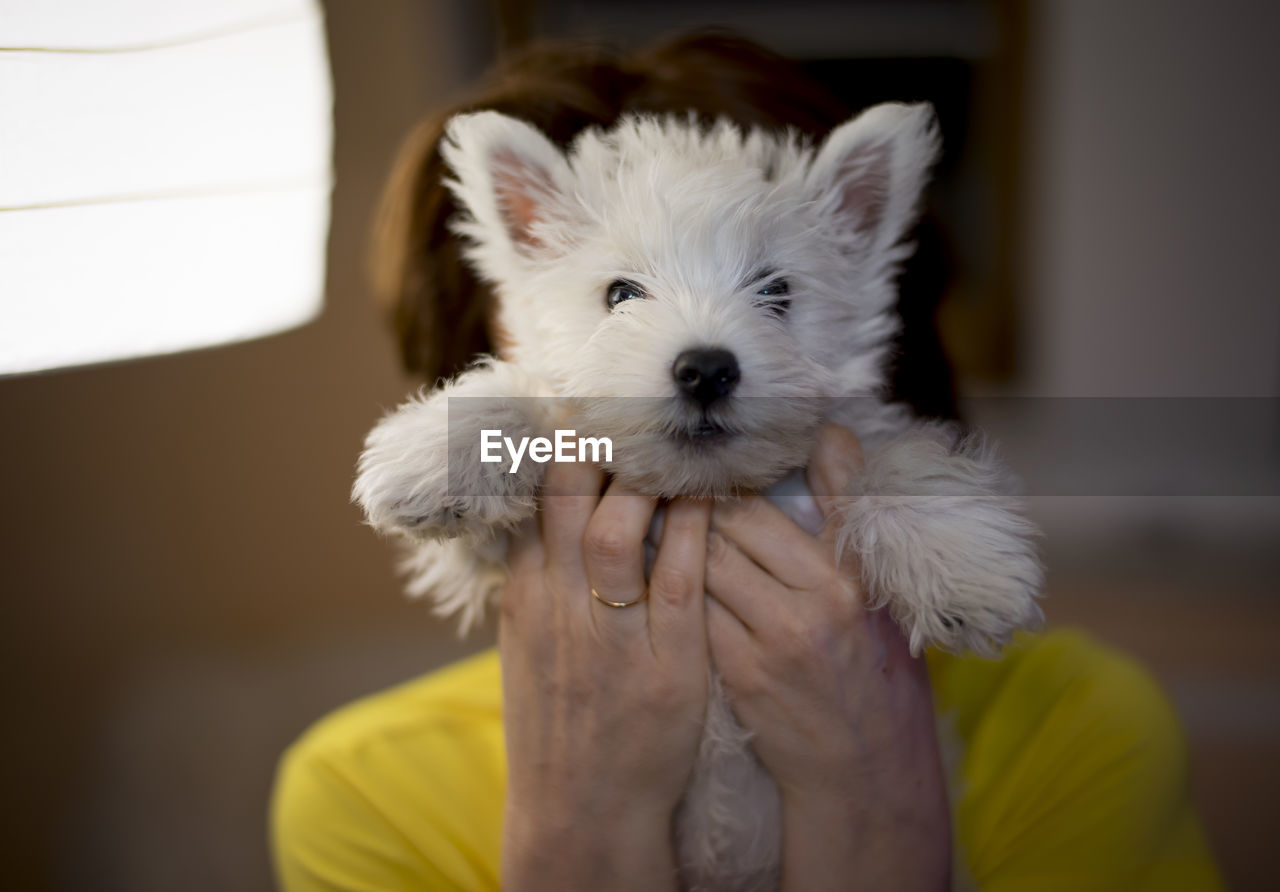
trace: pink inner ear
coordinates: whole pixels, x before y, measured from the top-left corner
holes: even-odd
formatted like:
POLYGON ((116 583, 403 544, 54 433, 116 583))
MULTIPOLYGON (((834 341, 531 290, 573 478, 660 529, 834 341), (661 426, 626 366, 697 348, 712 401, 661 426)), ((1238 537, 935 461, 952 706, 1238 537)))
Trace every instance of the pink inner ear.
POLYGON ((866 232, 875 232, 883 221, 887 205, 890 183, 890 168, 891 148, 886 142, 856 149, 841 160, 837 174, 837 182, 842 192, 841 211, 852 223, 855 229, 866 232))
POLYGON ((550 176, 544 168, 509 151, 499 151, 493 155, 493 181, 499 212, 511 238, 518 246, 541 247, 541 242, 533 233, 533 225, 543 218, 543 205, 548 199, 551 189, 550 176))

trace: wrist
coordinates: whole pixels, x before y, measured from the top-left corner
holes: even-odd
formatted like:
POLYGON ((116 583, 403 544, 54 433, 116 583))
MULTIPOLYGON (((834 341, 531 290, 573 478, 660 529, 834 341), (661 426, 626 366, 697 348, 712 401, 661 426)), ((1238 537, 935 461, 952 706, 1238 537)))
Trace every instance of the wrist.
POLYGON ((641 806, 602 810, 589 808, 573 813, 545 805, 528 810, 508 801, 504 825, 502 863, 503 889, 525 891, 545 889, 572 890, 580 889, 657 890, 676 889, 676 871, 672 845, 670 812, 641 806))

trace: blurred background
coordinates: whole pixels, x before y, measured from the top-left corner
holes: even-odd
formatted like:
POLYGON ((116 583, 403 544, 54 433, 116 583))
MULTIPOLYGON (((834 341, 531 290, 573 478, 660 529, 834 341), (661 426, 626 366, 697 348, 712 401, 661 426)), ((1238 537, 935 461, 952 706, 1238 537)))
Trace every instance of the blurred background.
POLYGON ((1175 485, 1186 443, 1157 440, 1148 458, 1173 470, 1153 487, 1032 488, 1034 512, 1046 531, 1050 623, 1079 625, 1140 657, 1161 679, 1184 720, 1193 748, 1193 793, 1227 877, 1235 888, 1272 888, 1271 839, 1280 818, 1280 486, 1280 278, 1273 271, 1280 192, 1279 56, 1280 4, 1239 0, 963 0, 607 3, 438 0, 327 0, 326 11, 335 94, 335 175, 325 308, 318 321, 283 335, 209 351, 0 380, 0 465, 6 469, 0 526, 6 719, 3 770, 6 887, 33 890, 269 890, 265 803, 278 754, 311 722, 345 701, 419 674, 491 642, 492 630, 464 643, 399 592, 392 548, 363 527, 347 493, 365 431, 409 389, 365 280, 365 252, 375 201, 400 141, 417 120, 464 89, 502 51, 539 36, 596 35, 628 46, 695 25, 724 24, 806 64, 849 98, 933 99, 939 106, 948 152, 929 206, 944 233, 952 276, 938 314, 961 394, 984 396, 969 411, 998 428, 1015 465, 1034 462, 1045 432, 1002 417, 1007 398, 1160 397, 1193 414, 1217 398, 1242 398, 1253 448, 1233 462, 1233 484, 1175 485))

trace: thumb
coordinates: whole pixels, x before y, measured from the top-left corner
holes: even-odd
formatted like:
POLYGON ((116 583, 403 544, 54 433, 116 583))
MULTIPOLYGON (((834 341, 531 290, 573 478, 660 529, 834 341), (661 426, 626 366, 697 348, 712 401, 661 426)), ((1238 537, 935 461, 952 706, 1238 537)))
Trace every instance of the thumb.
MULTIPOLYGON (((862 468, 864 461, 860 443, 854 434, 845 427, 832 423, 826 423, 819 430, 810 456, 806 475, 808 484, 825 519, 829 520, 833 514, 837 513, 846 500, 850 482, 854 474, 862 468)), ((828 525, 823 535, 834 535, 833 525, 828 525)))

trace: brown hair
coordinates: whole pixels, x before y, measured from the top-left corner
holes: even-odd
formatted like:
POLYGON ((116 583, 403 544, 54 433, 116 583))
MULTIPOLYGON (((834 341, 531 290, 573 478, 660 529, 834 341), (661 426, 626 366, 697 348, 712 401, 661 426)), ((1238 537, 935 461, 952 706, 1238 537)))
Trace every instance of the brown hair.
POLYGON ((609 127, 625 113, 693 113, 707 121, 723 116, 743 125, 780 130, 792 127, 817 141, 850 116, 851 110, 797 65, 749 41, 719 32, 702 32, 672 40, 626 55, 594 44, 550 43, 533 46, 499 63, 469 97, 418 124, 402 148, 383 196, 372 248, 372 275, 376 298, 390 314, 405 369, 430 383, 455 375, 480 355, 493 350, 492 294, 463 260, 460 244, 447 225, 458 207, 443 182, 446 172, 439 148, 445 122, 456 113, 491 109, 528 121, 564 148, 587 126, 609 127))

